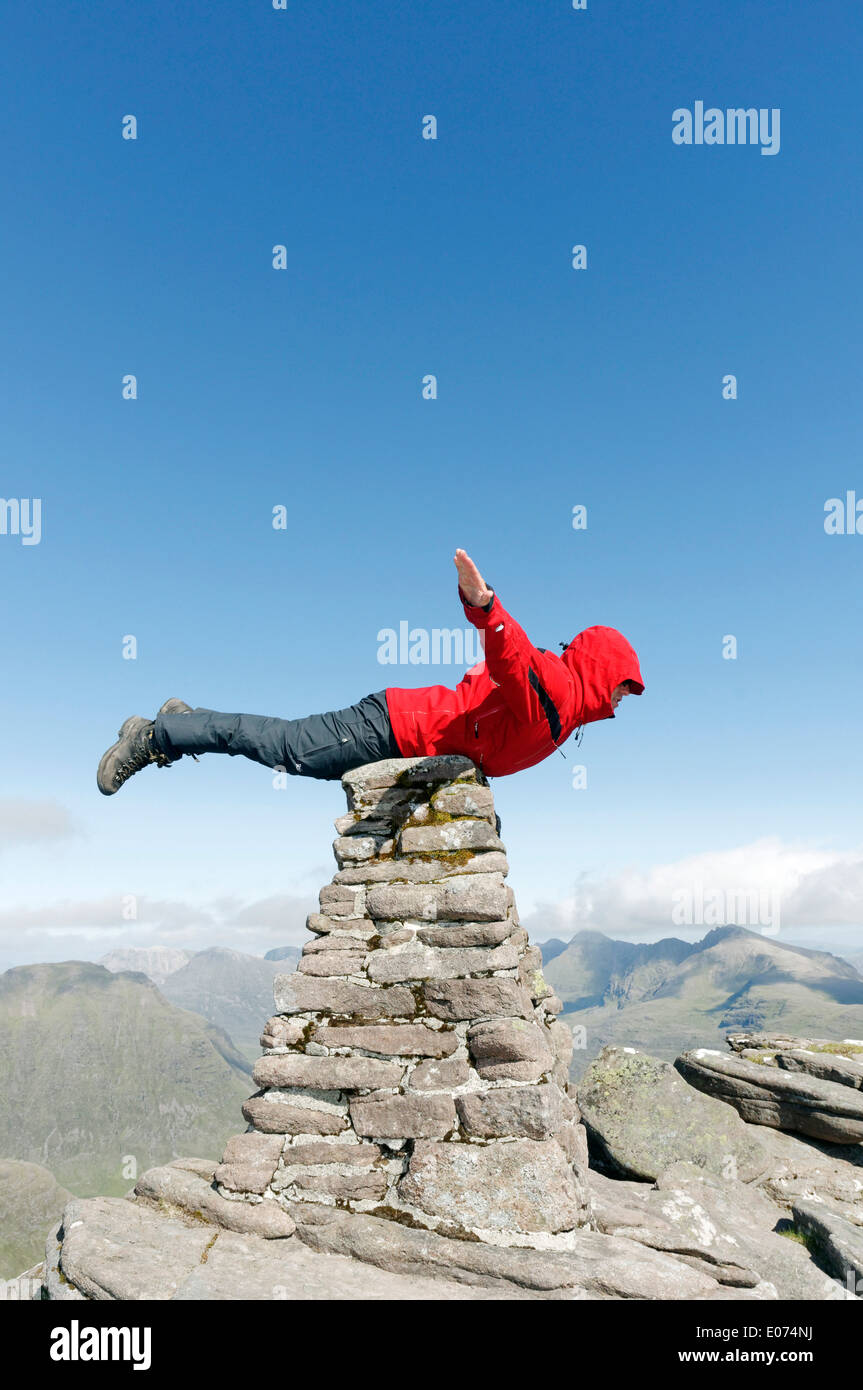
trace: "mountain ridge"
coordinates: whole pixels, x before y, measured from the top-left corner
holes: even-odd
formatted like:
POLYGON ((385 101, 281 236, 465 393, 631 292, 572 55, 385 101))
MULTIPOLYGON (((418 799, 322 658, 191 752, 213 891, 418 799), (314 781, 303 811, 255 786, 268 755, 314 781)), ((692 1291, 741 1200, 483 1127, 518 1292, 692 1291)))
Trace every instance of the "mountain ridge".
POLYGON ((638 944, 614 939, 593 931, 579 933, 544 967, 546 978, 564 1002, 563 1020, 584 1032, 584 1045, 574 1053, 573 1076, 577 1076, 606 1043, 636 1047, 668 1060, 686 1047, 724 1047, 726 1032, 746 1028, 768 1031, 773 1027, 834 1037, 859 1036, 863 1025, 863 978, 848 961, 831 953, 792 945, 740 926, 716 927, 694 944, 671 936, 655 943, 638 944))

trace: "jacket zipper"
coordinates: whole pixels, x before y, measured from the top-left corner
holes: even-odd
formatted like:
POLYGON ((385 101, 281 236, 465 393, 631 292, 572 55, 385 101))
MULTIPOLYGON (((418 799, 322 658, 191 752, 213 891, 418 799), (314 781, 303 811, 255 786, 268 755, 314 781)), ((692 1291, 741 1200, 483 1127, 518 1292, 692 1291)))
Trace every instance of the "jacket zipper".
POLYGON ((543 685, 534 669, 529 667, 529 683, 536 694, 540 705, 546 718, 554 747, 557 748, 561 738, 562 726, 559 711, 543 685))

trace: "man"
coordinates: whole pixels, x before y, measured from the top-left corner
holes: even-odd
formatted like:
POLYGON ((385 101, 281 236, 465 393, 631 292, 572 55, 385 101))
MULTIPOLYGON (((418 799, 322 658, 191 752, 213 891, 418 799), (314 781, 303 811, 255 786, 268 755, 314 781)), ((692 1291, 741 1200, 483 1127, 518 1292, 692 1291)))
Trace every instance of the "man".
POLYGON ((470 757, 487 777, 509 775, 544 760, 585 723, 612 717, 623 696, 644 692, 637 654, 618 630, 594 626, 575 636, 560 657, 533 645, 482 578, 471 558, 460 548, 455 555, 460 594, 468 620, 485 633, 485 661, 470 670, 454 690, 440 685, 416 689, 387 688, 341 710, 290 720, 191 708, 178 699, 166 701, 154 721, 135 715, 124 722, 117 742, 102 756, 96 779, 104 795, 112 795, 133 775, 147 765, 167 766, 185 755, 214 752, 245 756, 269 767, 319 779, 336 779, 352 768, 380 759, 458 753, 470 757))

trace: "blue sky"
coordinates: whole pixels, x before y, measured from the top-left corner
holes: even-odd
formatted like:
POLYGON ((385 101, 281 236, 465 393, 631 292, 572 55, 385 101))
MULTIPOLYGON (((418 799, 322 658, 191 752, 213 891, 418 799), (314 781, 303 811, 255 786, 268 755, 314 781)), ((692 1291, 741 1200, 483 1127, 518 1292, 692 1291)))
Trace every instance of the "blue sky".
POLYGON ((376 659, 381 628, 461 626, 451 554, 463 545, 536 643, 551 648, 594 622, 620 627, 640 652, 647 693, 540 767, 494 784, 516 891, 537 938, 595 925, 616 934, 666 935, 650 897, 697 862, 710 881, 781 877, 798 927, 855 929, 862 920, 859 582, 863 537, 824 535, 824 501, 863 485, 860 456, 859 10, 846 4, 599 3, 370 3, 357 7, 305 3, 107 4, 15 8, 0 56, 7 210, 0 233, 6 282, 1 376, 2 496, 43 499, 41 544, 0 535, 4 646, 0 965, 154 941, 260 949, 302 937, 302 918, 331 872, 331 820, 344 809, 339 785, 295 781, 279 792, 259 766, 216 757, 142 775, 109 802, 95 791, 95 763, 127 713, 152 713, 169 694, 209 707, 291 716, 344 705, 386 685, 455 683, 454 668, 382 667, 376 659), (674 145, 672 111, 695 104, 781 109, 781 148, 674 145), (123 923, 116 902, 135 894, 140 918, 123 923), (588 789, 572 790, 573 762, 588 766, 588 789), (588 269, 571 269, 573 244, 588 246, 588 269), (588 530, 571 529, 573 505, 588 506, 588 530), (288 507, 288 530, 272 530, 272 507, 288 507), (137 376, 138 400, 121 399, 125 374, 137 376), (724 635, 737 636, 738 660, 722 660, 724 635), (425 374, 437 375, 438 399, 421 398, 425 374), (273 245, 287 246, 287 270, 272 269, 273 245), (125 115, 137 116, 138 139, 120 138, 125 115), (725 374, 738 377, 738 399, 722 399, 725 374), (124 635, 136 635, 138 659, 122 660, 124 635), (425 115, 437 116, 438 139, 421 138, 425 115))

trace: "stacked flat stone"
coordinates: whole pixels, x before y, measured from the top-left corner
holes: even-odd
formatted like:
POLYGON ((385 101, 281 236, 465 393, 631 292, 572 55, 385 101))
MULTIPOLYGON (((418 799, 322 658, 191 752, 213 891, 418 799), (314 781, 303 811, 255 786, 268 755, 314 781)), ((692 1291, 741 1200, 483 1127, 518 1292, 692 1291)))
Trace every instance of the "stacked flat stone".
POLYGON ((337 874, 320 892, 320 911, 307 918, 311 933, 296 973, 275 978, 275 1015, 266 1023, 253 1076, 259 1090, 242 1109, 251 1128, 230 1141, 214 1177, 219 1192, 228 1199, 278 1204, 300 1222, 315 1204, 336 1205, 459 1236, 503 1244, 566 1249, 568 1233, 590 1224, 585 1131, 567 1087, 572 1036, 556 1017, 562 1006, 542 977, 540 953, 520 926, 490 787, 470 759, 451 756, 392 760, 363 766, 343 777, 349 813, 335 821, 337 874))

